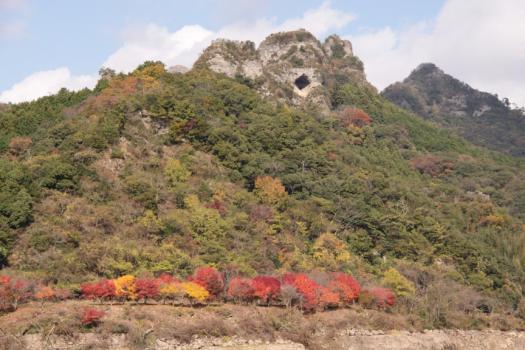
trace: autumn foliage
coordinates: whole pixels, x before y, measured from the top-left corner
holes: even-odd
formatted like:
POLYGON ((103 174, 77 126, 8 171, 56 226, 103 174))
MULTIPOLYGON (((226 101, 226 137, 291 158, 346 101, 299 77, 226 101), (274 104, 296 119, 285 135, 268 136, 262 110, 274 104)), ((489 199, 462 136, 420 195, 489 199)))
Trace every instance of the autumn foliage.
MULTIPOLYGON (((80 290, 82 298, 95 301, 96 303, 111 302, 132 302, 136 303, 149 301, 185 305, 205 304, 209 302, 228 301, 290 307, 294 306, 309 312, 349 306, 358 301, 366 307, 385 309, 395 304, 395 294, 388 288, 369 288, 362 291, 359 283, 349 274, 338 272, 287 273, 280 277, 264 275, 249 278, 233 275, 226 284, 222 273, 211 267, 200 267, 185 281, 165 273, 155 278, 151 277, 137 278, 131 275, 126 275, 110 280, 106 279, 82 284, 80 290)), ((0 311, 14 311, 20 303, 34 300, 49 302, 63 300, 73 297, 70 291, 40 284, 36 284, 23 279, 14 279, 8 276, 0 276, 0 311)), ((101 310, 88 308, 83 311, 81 318, 83 325, 96 325, 104 314, 101 310)))
POLYGON ((100 322, 101 318, 105 315, 104 311, 93 308, 85 308, 82 313, 81 318, 81 323, 84 325, 88 326, 92 326, 96 325, 100 322))
POLYGON ((443 158, 439 156, 431 154, 426 154, 414 158, 410 161, 411 167, 423 174, 429 175, 433 177, 441 176, 449 174, 454 168, 454 164, 450 161, 443 158))
POLYGON ((373 287, 375 288, 371 288, 363 290, 362 296, 363 302, 369 306, 376 307, 380 309, 385 309, 394 305, 396 300, 394 293, 390 289, 378 287, 373 287))
POLYGON ((276 278, 269 276, 258 276, 253 279, 254 296, 260 300, 267 303, 276 299, 277 299, 280 294, 281 288, 281 282, 276 278))
POLYGON ((347 126, 352 126, 360 128, 372 124, 372 119, 367 113, 362 110, 358 108, 352 107, 348 107, 340 112, 340 116, 342 120, 344 126, 349 127, 347 126))
POLYGON ((219 296, 222 292, 224 288, 224 280, 222 274, 215 269, 211 267, 200 267, 195 271, 193 277, 192 275, 191 281, 195 282, 205 288, 211 295, 215 297, 219 296))

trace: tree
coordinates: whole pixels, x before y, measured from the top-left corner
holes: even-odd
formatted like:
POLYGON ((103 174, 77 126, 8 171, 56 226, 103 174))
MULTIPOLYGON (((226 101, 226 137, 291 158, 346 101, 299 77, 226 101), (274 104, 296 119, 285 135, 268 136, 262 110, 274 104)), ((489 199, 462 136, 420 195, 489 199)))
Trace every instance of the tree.
POLYGON ((233 299, 235 301, 249 301, 254 298, 255 290, 253 280, 237 277, 232 277, 229 282, 227 294, 229 298, 233 299))
POLYGON ((19 136, 21 137, 16 137, 12 138, 9 144, 9 149, 10 153, 16 156, 22 156, 27 153, 30 147, 31 147, 33 143, 31 137, 19 136))
POLYGON ((300 295, 295 287, 289 284, 284 284, 281 286, 281 290, 280 297, 285 306, 288 308, 300 301, 300 295))
POLYGON ((287 193, 284 187, 281 182, 278 178, 273 178, 269 176, 263 176, 261 177, 257 177, 255 181, 255 192, 262 202, 267 204, 276 205, 280 203, 287 197, 287 193))
POLYGON ((115 289, 115 295, 121 299, 136 300, 137 298, 135 283, 135 277, 131 275, 125 275, 115 280, 114 279, 115 289))
POLYGON ((222 292, 224 288, 224 280, 222 274, 215 269, 211 267, 201 267, 196 269, 193 275, 190 280, 202 286, 209 292, 211 296, 215 297, 219 296, 222 292))
POLYGON ((367 113, 362 110, 358 108, 352 107, 348 107, 343 110, 339 113, 343 122, 343 125, 347 127, 351 125, 352 126, 360 128, 372 124, 372 119, 367 113))
POLYGON ((406 278, 394 268, 390 268, 384 272, 383 279, 383 284, 393 289, 393 291, 397 297, 406 297, 415 294, 415 287, 413 283, 406 278))
POLYGON ((161 284, 178 283, 180 283, 180 280, 172 275, 167 273, 162 273, 158 278, 161 284))
POLYGON ((332 233, 326 232, 319 236, 314 243, 313 248, 313 258, 317 261, 319 266, 329 271, 333 271, 340 270, 341 265, 347 265, 351 260, 351 255, 348 250, 349 248, 346 243, 341 240, 332 233))
POLYGON ((156 279, 146 278, 140 278, 135 281, 135 286, 136 294, 138 299, 143 299, 145 304, 148 298, 154 299, 158 297, 160 293, 159 289, 160 287, 160 281, 156 279))
POLYGON ((328 285, 328 288, 332 291, 338 294, 341 301, 345 304, 350 304, 354 302, 359 296, 361 288, 359 284, 351 275, 343 273, 334 273, 331 280, 328 285))
POLYGON ((169 159, 165 166, 164 173, 170 185, 173 187, 180 183, 184 182, 188 179, 191 174, 181 162, 177 159, 169 159))
POLYGON ((439 156, 431 154, 424 154, 416 157, 410 160, 411 166, 422 174, 427 174, 432 177, 436 177, 449 174, 454 168, 454 163, 439 156))
POLYGON ((300 307, 306 310, 314 310, 317 306, 319 302, 320 287, 315 281, 311 279, 305 274, 300 273, 298 274, 286 274, 283 278, 284 283, 289 284, 295 287, 297 291, 301 296, 300 307))
POLYGON ((190 300, 193 304, 194 300, 200 303, 204 302, 210 295, 210 293, 202 286, 201 285, 194 282, 183 282, 182 284, 181 282, 181 287, 185 294, 190 300))
POLYGON ((171 300, 174 305, 177 300, 178 300, 182 298, 185 294, 182 283, 178 282, 170 282, 166 283, 163 283, 160 287, 160 294, 162 297, 164 303, 164 300, 171 300))
POLYGON ((276 300, 280 296, 281 288, 281 282, 276 278, 269 276, 258 276, 253 279, 252 283, 254 290, 254 296, 258 298, 265 303, 269 303, 276 300))
POLYGON ((116 292, 116 286, 113 280, 104 279, 94 283, 85 283, 81 285, 81 291, 84 298, 88 299, 109 300, 113 298, 117 295, 116 292))

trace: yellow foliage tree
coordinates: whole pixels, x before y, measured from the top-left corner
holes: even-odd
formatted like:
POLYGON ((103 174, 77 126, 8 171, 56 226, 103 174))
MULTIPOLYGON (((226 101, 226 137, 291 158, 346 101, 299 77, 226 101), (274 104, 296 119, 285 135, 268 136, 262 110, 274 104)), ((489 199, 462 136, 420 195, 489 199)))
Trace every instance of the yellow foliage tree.
POLYGON ((184 297, 185 291, 183 288, 182 283, 176 282, 171 282, 173 283, 169 283, 162 285, 159 291, 163 299, 173 300, 172 301, 174 304, 177 299, 184 297))
POLYGON ((255 181, 255 192, 262 202, 273 205, 281 203, 287 196, 287 192, 281 182, 278 178, 273 178, 269 176, 263 176, 261 177, 257 177, 255 181))
POLYGON ((342 267, 350 263, 352 258, 351 254, 349 253, 347 244, 331 233, 327 232, 319 236, 314 243, 313 248, 313 256, 318 265, 328 270, 335 271, 341 270, 342 267))
POLYGON ((178 183, 184 182, 188 179, 191 174, 181 162, 177 159, 171 159, 167 161, 164 171, 164 174, 171 186, 175 186, 178 183))
POLYGON ((137 296, 135 286, 135 277, 131 275, 126 275, 114 280, 115 288, 115 293, 117 297, 123 299, 136 300, 137 296))
POLYGON ((205 301, 209 296, 209 292, 203 287, 196 283, 192 282, 183 282, 182 284, 181 282, 181 287, 184 292, 189 299, 193 301, 196 301, 201 303, 205 301))
POLYGON ((394 268, 390 268, 384 272, 383 283, 392 289, 396 296, 400 297, 404 297, 412 295, 415 293, 415 287, 413 283, 406 278, 394 268))

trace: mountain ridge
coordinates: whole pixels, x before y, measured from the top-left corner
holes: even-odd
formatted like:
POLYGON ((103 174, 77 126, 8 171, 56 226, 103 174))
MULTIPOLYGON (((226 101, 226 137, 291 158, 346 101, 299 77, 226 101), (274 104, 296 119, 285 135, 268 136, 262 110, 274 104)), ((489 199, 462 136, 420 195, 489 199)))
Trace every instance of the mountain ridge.
POLYGON ((510 104, 506 99, 500 101, 497 96, 477 90, 465 83, 449 75, 432 63, 424 63, 414 69, 408 77, 401 82, 394 83, 383 90, 381 94, 392 102, 461 135, 473 143, 517 156, 525 157, 525 116, 521 110, 511 109, 510 104))

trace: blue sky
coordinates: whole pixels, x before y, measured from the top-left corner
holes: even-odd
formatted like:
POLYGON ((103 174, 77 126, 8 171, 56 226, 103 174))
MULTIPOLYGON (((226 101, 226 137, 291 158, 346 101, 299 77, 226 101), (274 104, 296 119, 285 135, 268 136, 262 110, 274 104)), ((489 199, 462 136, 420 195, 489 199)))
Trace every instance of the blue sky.
MULTIPOLYGON (((321 37, 334 32, 353 41, 355 52, 364 60, 370 80, 380 88, 407 75, 418 63, 430 60, 471 83, 493 92, 500 92, 520 102, 525 102, 525 89, 509 95, 525 82, 512 80, 483 79, 479 77, 484 64, 475 64, 476 70, 468 71, 469 52, 476 54, 476 48, 458 52, 463 56, 456 61, 450 59, 456 47, 446 43, 454 40, 462 22, 477 21, 487 16, 486 23, 492 23, 490 16, 500 16, 503 24, 504 16, 513 17, 512 12, 520 13, 520 0, 481 1, 446 0, 368 0, 320 0, 288 1, 196 0, 192 1, 142 0, 95 0, 89 1, 67 0, 0 0, 0 93, 12 89, 9 94, 2 94, 0 100, 30 99, 50 92, 62 83, 73 89, 92 81, 101 65, 113 65, 118 70, 126 70, 149 55, 164 60, 169 64, 180 63, 188 65, 209 41, 223 34, 239 39, 251 39, 257 42, 272 30, 291 29, 297 23, 321 37), (500 14, 496 9, 507 1, 517 7, 500 14), (16 92, 12 86, 30 77, 16 92), (39 87, 47 78, 50 82, 46 88, 39 87), (192 49, 181 49, 181 45, 192 49), (439 48, 434 48, 433 40, 439 48)), ((470 35, 464 33, 458 37, 470 41, 470 35)), ((514 34, 513 39, 516 45, 521 42, 514 34)), ((507 73, 511 78, 517 72, 511 71, 507 73)))

